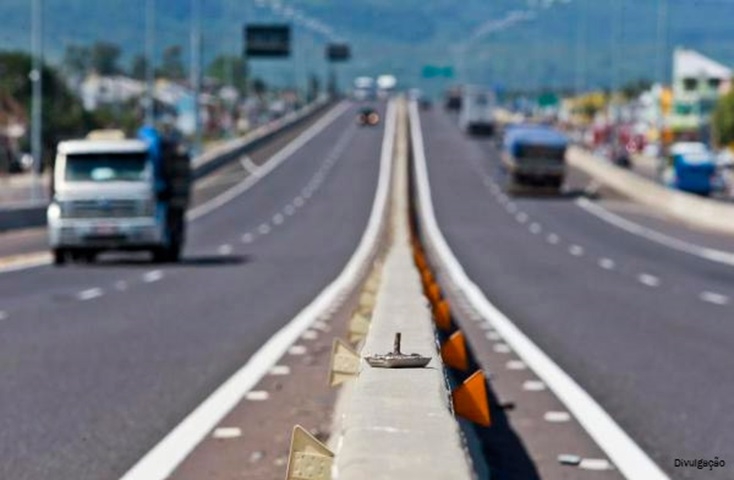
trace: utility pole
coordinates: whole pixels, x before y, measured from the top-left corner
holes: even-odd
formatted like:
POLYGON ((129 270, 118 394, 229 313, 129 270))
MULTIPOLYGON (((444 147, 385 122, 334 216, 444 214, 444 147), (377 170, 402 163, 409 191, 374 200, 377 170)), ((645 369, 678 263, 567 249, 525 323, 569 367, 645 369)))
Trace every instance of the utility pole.
POLYGON ((200 154, 202 145, 202 130, 200 114, 200 107, 199 103, 201 90, 201 51, 202 47, 201 30, 201 0, 191 0, 191 7, 190 46, 191 54, 190 77, 190 82, 194 98, 193 106, 194 126, 194 137, 193 150, 194 154, 200 154))
POLYGON ((146 69, 145 73, 146 79, 145 110, 145 121, 146 125, 152 126, 155 120, 154 115, 154 87, 154 68, 155 46, 155 0, 146 0, 145 9, 145 47, 146 69))
POLYGON ((42 80, 43 58, 43 0, 32 0, 31 24, 32 24, 31 40, 32 58, 32 69, 29 75, 32 86, 31 131, 31 152, 34 163, 34 174, 39 175, 42 169, 43 158, 42 135, 42 80))

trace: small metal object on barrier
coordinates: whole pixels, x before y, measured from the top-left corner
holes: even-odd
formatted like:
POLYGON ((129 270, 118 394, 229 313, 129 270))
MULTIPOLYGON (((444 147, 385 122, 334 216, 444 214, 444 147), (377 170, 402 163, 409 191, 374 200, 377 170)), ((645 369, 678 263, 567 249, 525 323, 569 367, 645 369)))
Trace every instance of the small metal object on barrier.
POLYGON ((411 354, 403 354, 400 349, 401 345, 401 332, 395 333, 394 347, 394 351, 383 355, 371 355, 364 358, 370 366, 378 368, 423 368, 430 362, 431 358, 420 355, 415 353, 411 354))

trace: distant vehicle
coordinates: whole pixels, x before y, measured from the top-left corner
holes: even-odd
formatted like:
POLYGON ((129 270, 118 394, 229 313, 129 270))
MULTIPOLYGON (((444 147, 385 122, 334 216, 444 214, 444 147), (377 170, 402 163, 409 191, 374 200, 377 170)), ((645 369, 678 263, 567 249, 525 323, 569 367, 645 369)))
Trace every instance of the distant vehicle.
POLYGON ((357 121, 359 125, 365 126, 374 126, 378 124, 380 120, 379 114, 374 108, 370 107, 364 107, 359 110, 357 121))
POLYGON ((465 88, 462 95, 459 122, 460 128, 465 132, 472 135, 493 135, 495 131, 495 103, 494 94, 490 91, 482 89, 465 88))
POLYGON ((58 146, 53 175, 52 201, 47 210, 49 237, 54 263, 59 265, 71 260, 94 261, 98 253, 109 250, 128 251, 148 250, 152 252, 154 262, 178 261, 185 241, 185 213, 189 198, 190 182, 190 158, 174 138, 163 138, 153 128, 142 128, 137 139, 126 139, 121 131, 92 132, 86 139, 60 142, 58 146))
POLYGON ((565 155, 569 143, 567 137, 552 127, 537 125, 519 125, 508 128, 504 141, 502 159, 503 165, 510 175, 512 184, 517 185, 547 186, 558 189, 562 186, 565 174, 565 155))
POLYGON ((458 88, 452 88, 447 91, 445 95, 444 102, 444 107, 446 111, 453 112, 460 112, 462 105, 462 101, 461 90, 458 88))
POLYGON ((673 186, 679 190, 704 196, 708 196, 715 190, 721 188, 721 182, 717 172, 716 156, 707 150, 702 150, 697 146, 687 145, 672 152, 673 168, 673 186))
POLYGON ((393 93, 397 85, 397 80, 395 76, 388 74, 377 76, 376 83, 378 91, 377 90, 378 97, 382 98, 386 98, 393 93))
POLYGON ((409 90, 408 95, 411 100, 416 102, 419 107, 424 110, 430 109, 433 106, 430 99, 422 90, 415 88, 409 90))
POLYGON ((357 77, 354 81, 353 98, 358 101, 370 101, 376 99, 376 89, 375 80, 370 77, 362 76, 364 77, 357 77))

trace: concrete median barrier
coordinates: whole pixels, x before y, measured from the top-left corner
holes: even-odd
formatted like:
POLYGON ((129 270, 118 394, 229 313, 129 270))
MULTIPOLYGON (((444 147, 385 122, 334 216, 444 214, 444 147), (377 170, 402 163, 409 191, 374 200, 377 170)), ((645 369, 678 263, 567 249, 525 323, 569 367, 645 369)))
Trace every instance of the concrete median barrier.
POLYGON ((574 146, 569 151, 567 158, 570 165, 588 175, 601 185, 635 202, 648 206, 669 217, 692 227, 734 236, 734 205, 732 205, 667 188, 632 172, 619 168, 596 157, 587 151, 574 146))
MULTIPOLYGON (((192 162, 192 175, 195 180, 201 179, 223 166, 260 147, 270 141, 277 135, 284 133, 296 127, 334 103, 326 99, 321 99, 279 119, 257 128, 243 137, 231 140, 212 148, 196 158, 192 162)), ((28 204, 19 203, 10 207, 0 209, 0 231, 46 226, 46 202, 33 202, 28 204)))
POLYGON ((369 329, 361 350, 362 358, 358 376, 343 387, 335 416, 335 424, 330 442, 336 453, 332 475, 333 479, 345 480, 412 479, 418 480, 445 479, 465 480, 475 477, 463 435, 452 411, 450 394, 440 353, 437 347, 436 333, 429 303, 424 295, 421 273, 415 263, 409 230, 408 205, 408 138, 405 106, 401 105, 396 140, 394 178, 392 196, 391 241, 383 263, 369 329), (392 352, 395 335, 399 332, 402 338, 401 351, 407 354, 416 353, 431 359, 426 368, 373 368, 363 359, 367 356, 392 352))

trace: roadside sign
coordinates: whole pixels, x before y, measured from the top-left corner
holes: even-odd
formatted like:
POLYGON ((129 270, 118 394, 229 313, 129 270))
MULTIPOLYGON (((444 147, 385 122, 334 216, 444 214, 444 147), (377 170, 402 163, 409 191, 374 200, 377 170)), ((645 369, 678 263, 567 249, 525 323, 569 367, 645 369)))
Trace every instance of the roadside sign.
POLYGON ((290 53, 290 26, 283 24, 273 24, 271 25, 246 25, 244 30, 245 50, 246 57, 275 58, 289 57, 290 53))

